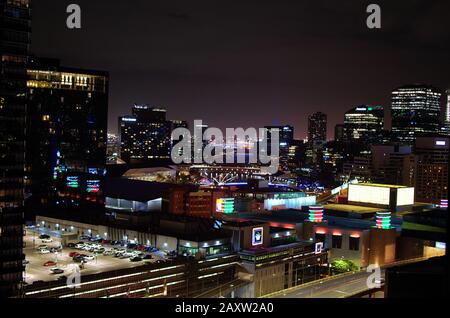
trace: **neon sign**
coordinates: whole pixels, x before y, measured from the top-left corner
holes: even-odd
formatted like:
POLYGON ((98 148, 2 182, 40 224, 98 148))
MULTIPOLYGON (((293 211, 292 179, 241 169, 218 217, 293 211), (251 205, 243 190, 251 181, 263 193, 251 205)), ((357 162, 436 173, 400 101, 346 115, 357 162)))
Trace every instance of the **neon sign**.
POLYGON ((322 222, 323 220, 323 206, 310 206, 309 209, 309 221, 312 222, 322 222))
POLYGON ((234 198, 222 198, 216 200, 216 212, 218 212, 228 214, 234 213, 234 198))

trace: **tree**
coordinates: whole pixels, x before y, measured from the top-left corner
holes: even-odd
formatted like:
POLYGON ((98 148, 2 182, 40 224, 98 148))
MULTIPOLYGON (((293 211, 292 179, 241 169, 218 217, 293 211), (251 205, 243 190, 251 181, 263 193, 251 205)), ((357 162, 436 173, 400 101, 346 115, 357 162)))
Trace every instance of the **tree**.
POLYGON ((345 259, 340 259, 333 261, 331 264, 331 269, 334 274, 338 274, 348 272, 355 271, 359 270, 359 267, 353 262, 349 260, 345 259))

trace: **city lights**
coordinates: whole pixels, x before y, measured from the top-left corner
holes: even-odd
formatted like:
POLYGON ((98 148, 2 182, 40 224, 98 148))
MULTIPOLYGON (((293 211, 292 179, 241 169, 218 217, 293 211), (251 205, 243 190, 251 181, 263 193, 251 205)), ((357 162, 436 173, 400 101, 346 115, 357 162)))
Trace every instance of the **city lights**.
POLYGON ((390 229, 391 227, 391 212, 377 212, 376 215, 376 227, 380 229, 390 229))
POLYGON ((312 222, 321 222, 323 221, 323 217, 324 211, 323 206, 310 206, 309 209, 309 221, 312 222))

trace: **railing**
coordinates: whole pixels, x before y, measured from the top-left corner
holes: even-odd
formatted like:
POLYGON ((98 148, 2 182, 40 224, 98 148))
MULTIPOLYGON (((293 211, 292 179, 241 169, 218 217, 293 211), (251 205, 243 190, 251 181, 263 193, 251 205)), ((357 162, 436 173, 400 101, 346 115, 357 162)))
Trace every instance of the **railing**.
POLYGON ((235 279, 231 281, 229 281, 229 282, 213 288, 209 290, 198 295, 194 296, 194 298, 206 298, 211 297, 211 294, 215 296, 215 295, 220 294, 224 291, 235 288, 239 287, 242 285, 250 283, 241 279, 235 279), (235 283, 239 283, 235 285, 234 286, 235 283))
MULTIPOLYGON (((366 271, 364 270, 348 272, 341 274, 331 276, 321 279, 310 282, 285 289, 275 292, 258 297, 260 298, 270 298, 282 295, 315 285, 321 284, 325 282, 360 273, 364 273, 366 271)), ((382 265, 381 268, 387 268, 395 266, 408 264, 423 261, 428 259, 432 257, 421 257, 405 260, 396 261, 388 264, 382 265)), ((359 291, 354 294, 347 295, 344 297, 349 297, 371 289, 372 288, 368 288, 359 291)))

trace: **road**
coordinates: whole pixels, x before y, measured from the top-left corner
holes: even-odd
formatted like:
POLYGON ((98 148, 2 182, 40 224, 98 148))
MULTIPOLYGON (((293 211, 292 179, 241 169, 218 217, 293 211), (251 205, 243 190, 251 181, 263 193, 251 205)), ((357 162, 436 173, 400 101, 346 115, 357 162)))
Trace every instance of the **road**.
MULTIPOLYGON (((275 298, 343 298, 360 291, 367 289, 367 280, 371 273, 363 272, 356 273, 329 280, 327 280, 308 285, 304 287, 278 294, 273 296, 275 298)), ((384 269, 381 272, 381 277, 384 278, 384 269)))

